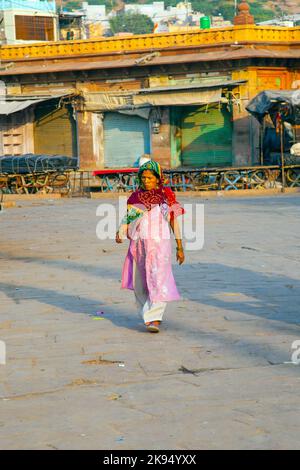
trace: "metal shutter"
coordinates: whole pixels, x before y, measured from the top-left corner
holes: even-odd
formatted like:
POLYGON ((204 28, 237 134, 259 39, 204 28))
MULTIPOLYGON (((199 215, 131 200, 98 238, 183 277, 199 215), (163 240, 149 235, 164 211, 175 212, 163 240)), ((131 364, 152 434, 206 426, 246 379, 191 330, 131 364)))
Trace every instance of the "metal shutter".
POLYGON ((41 105, 37 105, 35 112, 34 135, 34 152, 37 154, 57 155, 72 156, 77 156, 76 131, 75 122, 70 108, 64 107, 57 110, 57 105, 53 104, 43 103, 41 105))
POLYGON ((232 164, 232 130, 231 113, 227 110, 225 106, 214 105, 212 106, 190 107, 183 111, 182 118, 182 152, 181 157, 183 166, 196 167, 229 166, 232 164))
POLYGON ((114 168, 131 167, 138 157, 145 153, 150 153, 150 140, 149 121, 138 116, 134 116, 124 115, 120 113, 106 113, 104 120, 104 144, 105 166, 109 168, 114 168))

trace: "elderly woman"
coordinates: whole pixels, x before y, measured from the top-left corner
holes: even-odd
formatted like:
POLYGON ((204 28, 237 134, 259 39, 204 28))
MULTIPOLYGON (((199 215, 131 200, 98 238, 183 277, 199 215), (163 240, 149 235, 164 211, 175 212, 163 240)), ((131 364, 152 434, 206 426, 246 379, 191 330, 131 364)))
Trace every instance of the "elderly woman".
POLYGON ((171 189, 163 186, 164 180, 160 165, 154 161, 148 161, 140 167, 138 174, 139 188, 131 194, 127 202, 127 213, 123 219, 116 235, 116 242, 121 243, 126 235, 130 240, 129 249, 124 263, 122 275, 122 288, 134 290, 136 301, 141 310, 141 315, 149 332, 159 332, 159 328, 167 303, 180 298, 172 272, 171 257, 171 244, 170 227, 174 234, 177 246, 177 260, 181 265, 184 261, 184 254, 180 231, 176 218, 185 212, 177 201, 171 189))

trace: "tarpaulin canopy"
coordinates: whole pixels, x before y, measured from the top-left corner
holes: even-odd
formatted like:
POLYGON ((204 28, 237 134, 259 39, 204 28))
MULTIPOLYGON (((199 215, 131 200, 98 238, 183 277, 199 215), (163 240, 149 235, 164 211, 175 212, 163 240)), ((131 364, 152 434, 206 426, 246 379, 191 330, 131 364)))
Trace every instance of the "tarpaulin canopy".
POLYGON ((125 107, 132 104, 130 95, 128 93, 116 93, 94 92, 83 92, 84 104, 84 110, 89 111, 95 111, 114 110, 120 108, 125 107))
POLYGON ((221 81, 209 84, 194 84, 147 88, 120 92, 87 92, 83 93, 84 103, 84 110, 89 111, 105 111, 116 110, 132 106, 136 107, 147 106, 198 105, 214 103, 222 101, 222 93, 223 89, 235 87, 246 82, 245 80, 221 80, 221 81))
POLYGON ((134 93, 130 95, 126 94, 121 95, 105 93, 88 93, 84 94, 84 108, 88 111, 109 111, 121 109, 131 105, 136 107, 148 105, 153 106, 183 105, 200 104, 206 104, 220 101, 222 92, 221 88, 202 91, 195 90, 191 91, 183 90, 179 90, 173 91, 169 90, 165 92, 160 91, 140 94, 134 93))
POLYGON ((33 104, 40 102, 45 100, 39 99, 41 100, 35 100, 15 101, 0 101, 0 114, 3 115, 8 115, 22 110, 28 107, 33 104))
POLYGON ((260 93, 254 98, 250 102, 246 107, 247 111, 258 119, 261 123, 267 114, 271 116, 273 123, 275 120, 275 115, 280 112, 282 120, 294 124, 300 119, 300 90, 267 90, 260 93))
POLYGON ((190 91, 175 91, 161 92, 145 94, 140 94, 133 96, 133 101, 134 105, 142 105, 148 104, 153 106, 184 105, 197 105, 213 103, 221 101, 222 90, 223 89, 219 88, 215 90, 197 91, 198 90, 190 91))
POLYGON ((78 168, 78 158, 61 155, 27 154, 17 156, 13 155, 0 156, 0 174, 24 174, 41 173, 49 171, 64 171, 78 168))
POLYGON ((25 109, 34 104, 55 98, 59 98, 63 96, 68 96, 65 94, 41 96, 34 96, 16 95, 15 97, 9 96, 10 97, 1 96, 0 101, 0 115, 9 115, 25 109))

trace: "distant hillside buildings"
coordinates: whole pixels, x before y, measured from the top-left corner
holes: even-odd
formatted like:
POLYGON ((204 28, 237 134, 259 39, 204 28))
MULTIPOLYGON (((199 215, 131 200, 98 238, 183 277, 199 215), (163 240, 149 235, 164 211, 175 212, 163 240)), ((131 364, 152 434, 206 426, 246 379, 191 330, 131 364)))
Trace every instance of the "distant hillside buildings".
MULTIPOLYGON (((15 44, 29 42, 65 40, 94 39, 104 36, 111 35, 109 20, 120 13, 115 11, 108 12, 105 5, 90 5, 86 2, 82 2, 81 9, 74 11, 57 11, 55 0, 0 0, 0 39, 2 44, 15 44)), ((200 12, 194 12, 190 2, 180 2, 175 6, 166 7, 164 1, 155 1, 150 4, 125 4, 122 13, 139 13, 149 16, 155 24, 153 33, 187 31, 198 30, 200 26, 200 21, 204 14, 200 12)), ((270 26, 280 26, 291 27, 300 25, 300 13, 259 23, 259 25, 270 26)), ((211 28, 221 28, 233 25, 220 15, 211 17, 211 28)))
MULTIPOLYGON (((58 12, 56 8, 55 0, 11 0, 0 0, 0 39, 3 44, 15 44, 26 42, 65 40, 73 40, 95 38, 110 34, 109 26, 109 19, 120 13, 115 11, 108 12, 105 5, 90 5, 86 2, 82 2, 81 9, 72 12, 63 10, 58 12)), ((174 7, 166 7, 164 1, 155 1, 150 4, 126 4, 123 11, 125 13, 135 12, 149 16, 155 24, 154 33, 199 29, 200 20, 205 14, 193 11, 191 3, 180 2, 174 7)), ((224 21, 223 16, 211 17, 211 27, 225 27, 230 26, 232 22, 224 21)))
POLYGON ((258 25, 265 26, 272 26, 291 27, 300 26, 300 13, 292 15, 287 15, 280 18, 274 18, 271 20, 258 23, 258 25))

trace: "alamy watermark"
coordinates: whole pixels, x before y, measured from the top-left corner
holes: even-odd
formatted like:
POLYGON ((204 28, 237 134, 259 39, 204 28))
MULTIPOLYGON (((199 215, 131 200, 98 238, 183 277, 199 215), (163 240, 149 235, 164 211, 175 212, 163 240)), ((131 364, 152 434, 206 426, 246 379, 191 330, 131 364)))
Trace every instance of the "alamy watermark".
POLYGON ((6 363, 6 344, 5 342, 0 340, 0 365, 5 365, 6 363))
POLYGON ((292 353, 291 357, 291 361, 284 362, 285 364, 289 364, 300 365, 300 340, 295 340, 291 345, 292 353))
POLYGON ((292 344, 292 350, 294 350, 291 357, 291 362, 296 365, 300 365, 300 340, 295 340, 292 344))
MULTIPOLYGON (((182 238, 185 242, 185 249, 188 251, 201 250, 204 245, 204 204, 200 203, 187 203, 182 205, 185 211, 184 217, 178 217, 177 221, 182 238)), ((96 214, 100 218, 96 228, 96 234, 99 240, 111 239, 115 239, 116 232, 119 228, 127 208, 127 197, 120 196, 118 207, 108 203, 102 203, 97 207, 96 214)), ((138 236, 144 238, 156 240, 170 238, 170 231, 166 229, 166 225, 162 223, 158 223, 159 219, 150 216, 147 218, 146 231, 144 226, 143 230, 139 232, 138 236)), ((131 239, 135 239, 137 235, 135 223, 129 225, 128 231, 131 239)), ((160 209, 167 214, 168 208, 165 204, 165 208, 160 209)))

